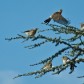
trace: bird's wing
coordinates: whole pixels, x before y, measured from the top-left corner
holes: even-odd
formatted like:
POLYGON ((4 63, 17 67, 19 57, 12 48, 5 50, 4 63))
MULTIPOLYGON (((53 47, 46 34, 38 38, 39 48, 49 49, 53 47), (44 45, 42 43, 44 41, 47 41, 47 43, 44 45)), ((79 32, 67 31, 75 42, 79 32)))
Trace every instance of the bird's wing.
POLYGON ((46 64, 40 69, 45 69, 45 68, 47 65, 46 64))
POLYGON ((56 12, 52 14, 51 17, 53 20, 59 20, 59 19, 61 15, 59 12, 56 12))
POLYGON ((54 21, 60 24, 67 25, 71 24, 70 23, 70 21, 69 21, 61 15, 60 14, 59 20, 54 19, 54 21))

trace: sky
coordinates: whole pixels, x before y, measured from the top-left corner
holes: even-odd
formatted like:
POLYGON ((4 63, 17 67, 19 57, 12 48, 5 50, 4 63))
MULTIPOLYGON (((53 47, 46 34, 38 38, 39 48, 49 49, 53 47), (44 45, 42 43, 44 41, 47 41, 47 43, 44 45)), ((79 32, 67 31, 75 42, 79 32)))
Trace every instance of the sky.
MULTIPOLYGON (((46 84, 44 83, 51 84, 74 84, 72 83, 78 84, 82 84, 84 81, 84 79, 77 79, 76 77, 81 75, 83 74, 84 76, 84 68, 81 67, 84 66, 84 64, 82 63, 80 64, 71 75, 67 73, 69 72, 69 68, 58 75, 51 75, 51 73, 49 73, 38 79, 35 79, 34 76, 24 77, 18 78, 14 80, 12 78, 17 75, 32 71, 37 70, 42 67, 42 65, 31 67, 29 65, 37 62, 50 56, 55 53, 55 49, 57 49, 50 44, 47 44, 43 45, 39 48, 34 49, 32 50, 26 49, 23 47, 31 44, 31 42, 29 42, 21 43, 22 40, 14 40, 10 42, 6 41, 5 38, 10 37, 14 37, 18 34, 21 34, 21 32, 34 27, 37 27, 42 30, 48 28, 48 26, 45 26, 41 24, 45 19, 49 17, 52 13, 60 9, 63 9, 63 15, 71 21, 71 25, 76 26, 74 27, 80 28, 80 23, 83 22, 84 22, 84 0, 0 0, 0 84, 46 84)), ((62 63, 62 60, 60 59, 54 59, 55 62, 54 65, 58 65, 62 63)), ((51 23, 53 23, 52 21, 51 23)), ((56 22, 55 24, 57 24, 56 22)))

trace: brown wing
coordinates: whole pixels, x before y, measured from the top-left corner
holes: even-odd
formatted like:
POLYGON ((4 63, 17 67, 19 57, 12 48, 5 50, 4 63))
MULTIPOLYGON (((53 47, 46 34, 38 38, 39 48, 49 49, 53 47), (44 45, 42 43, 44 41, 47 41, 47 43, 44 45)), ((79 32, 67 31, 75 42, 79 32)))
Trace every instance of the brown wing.
POLYGON ((29 33, 30 36, 34 36, 36 33, 37 29, 32 29, 29 33))
POLYGON ((35 35, 37 30, 35 29, 33 30, 32 31, 33 35, 35 35))
POLYGON ((52 66, 52 62, 50 61, 46 63, 42 68, 43 69, 50 69, 52 66))
POLYGON ((51 18, 54 20, 59 20, 61 15, 61 13, 59 12, 54 12, 56 13, 52 14, 51 18))
POLYGON ((54 19, 53 20, 58 23, 61 24, 65 25, 69 25, 70 23, 68 20, 61 15, 60 15, 58 20, 54 19))

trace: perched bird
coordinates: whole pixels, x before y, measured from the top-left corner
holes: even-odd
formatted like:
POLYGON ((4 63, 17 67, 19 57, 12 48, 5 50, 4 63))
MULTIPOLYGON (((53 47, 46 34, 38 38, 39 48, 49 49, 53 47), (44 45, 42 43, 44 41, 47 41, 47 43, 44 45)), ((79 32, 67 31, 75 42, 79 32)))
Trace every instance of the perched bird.
POLYGON ((65 64, 71 60, 66 56, 63 56, 62 58, 63 64, 65 64))
POLYGON ((60 10, 52 14, 49 18, 44 21, 44 22, 48 24, 51 20, 52 19, 56 22, 60 24, 67 25, 70 23, 69 21, 62 16, 62 9, 60 9, 60 10))
MULTIPOLYGON (((71 61, 70 58, 66 57, 68 56, 64 56, 62 57, 63 63, 63 64, 67 64, 67 62, 71 61)), ((78 67, 73 63, 75 62, 70 62, 70 70, 73 71, 74 71, 74 67, 78 67)))
POLYGON ((52 68, 52 61, 50 59, 41 69, 47 70, 51 68, 52 68))
POLYGON ((23 32, 24 33, 29 37, 34 37, 38 29, 39 28, 35 28, 35 29, 28 30, 23 32))
POLYGON ((84 23, 81 23, 80 26, 81 28, 79 29, 84 30, 84 23))

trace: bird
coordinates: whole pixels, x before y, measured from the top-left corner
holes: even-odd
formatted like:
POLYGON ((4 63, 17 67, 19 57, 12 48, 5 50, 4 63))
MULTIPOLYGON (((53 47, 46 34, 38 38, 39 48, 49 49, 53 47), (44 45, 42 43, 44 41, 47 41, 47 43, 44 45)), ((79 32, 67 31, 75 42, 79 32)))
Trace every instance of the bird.
POLYGON ((66 57, 68 56, 63 56, 62 58, 63 64, 65 64, 70 61, 70 58, 66 57))
POLYGON ((81 27, 80 30, 84 30, 84 23, 81 23, 80 26, 81 27))
POLYGON ((67 25, 71 23, 67 20, 67 19, 62 16, 62 11, 64 10, 61 9, 51 15, 49 18, 44 21, 44 23, 48 24, 51 20, 51 19, 55 20, 53 21, 56 22, 60 24, 67 25))
POLYGON ((36 29, 27 30, 22 33, 24 33, 29 37, 34 37, 38 29, 39 28, 34 28, 36 29))
POLYGON ((44 70, 48 70, 52 68, 52 61, 50 60, 40 69, 44 70))
POLYGON ((66 57, 68 56, 63 56, 62 58, 63 64, 67 64, 67 62, 69 62, 71 63, 69 64, 70 66, 71 73, 70 71, 71 74, 74 70, 74 67, 78 67, 73 63, 75 62, 70 62, 71 61, 70 58, 66 57))

